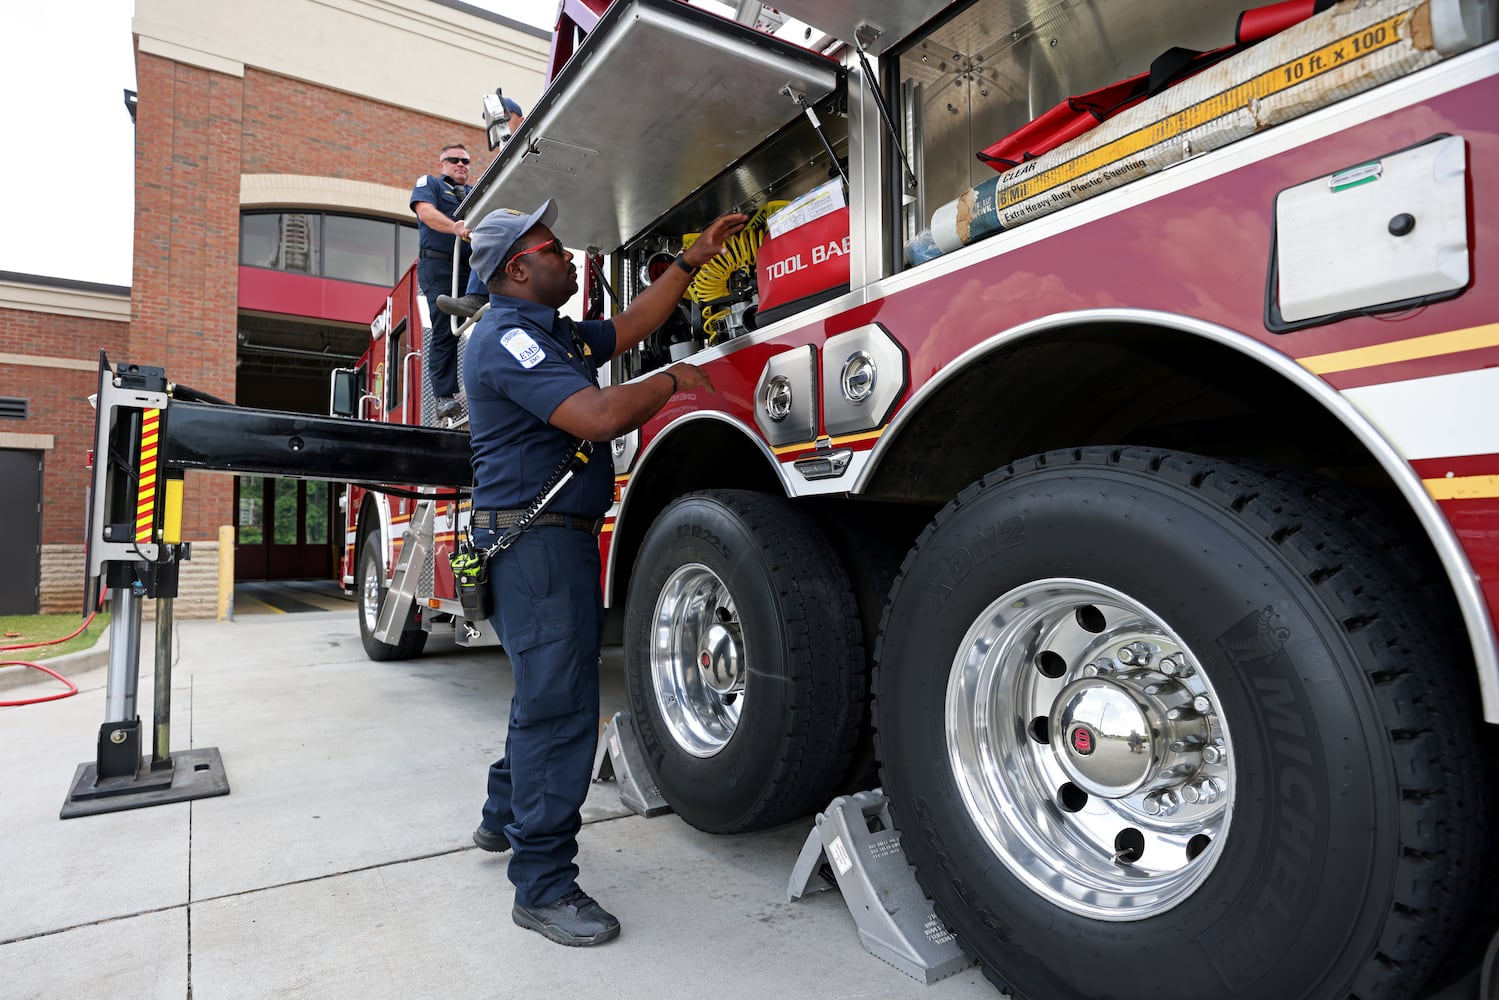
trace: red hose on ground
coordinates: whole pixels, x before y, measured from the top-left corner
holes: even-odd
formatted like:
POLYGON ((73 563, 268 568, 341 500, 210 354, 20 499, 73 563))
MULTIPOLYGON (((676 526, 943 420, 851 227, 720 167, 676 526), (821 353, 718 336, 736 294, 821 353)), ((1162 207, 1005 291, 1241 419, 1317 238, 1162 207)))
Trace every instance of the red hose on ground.
MULTIPOLYGON (((63 692, 34 698, 8 701, 0 701, 0 707, 15 707, 52 701, 72 696, 78 692, 76 685, 55 671, 41 664, 25 661, 0 661, 0 666, 19 665, 33 668, 49 675, 67 686, 68 690, 63 692)), ((81 634, 93 620, 97 612, 90 614, 79 628, 67 636, 48 641, 7 646, 0 646, 0 652, 9 652, 63 643, 81 634)))

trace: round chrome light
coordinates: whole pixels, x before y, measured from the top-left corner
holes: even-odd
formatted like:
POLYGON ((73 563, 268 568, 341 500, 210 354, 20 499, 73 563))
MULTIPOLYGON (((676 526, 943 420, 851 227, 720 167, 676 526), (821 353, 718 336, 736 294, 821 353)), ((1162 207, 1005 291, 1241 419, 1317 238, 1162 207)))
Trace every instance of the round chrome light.
POLYGON ((871 396, 876 384, 877 366, 868 352, 858 351, 847 357, 842 369, 840 381, 842 392, 845 398, 852 403, 861 403, 871 396))
POLYGON ((770 379, 766 387, 763 402, 767 415, 772 421, 781 422, 790 414, 793 401, 793 394, 790 380, 785 374, 777 374, 770 379))

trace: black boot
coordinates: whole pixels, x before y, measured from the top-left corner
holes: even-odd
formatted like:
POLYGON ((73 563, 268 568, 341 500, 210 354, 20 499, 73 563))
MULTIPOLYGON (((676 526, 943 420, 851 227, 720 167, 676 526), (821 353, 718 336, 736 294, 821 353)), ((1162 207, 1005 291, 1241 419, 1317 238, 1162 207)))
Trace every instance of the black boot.
POLYGON ((436 300, 437 308, 448 315, 463 318, 469 318, 475 316, 489 301, 488 296, 481 293, 473 293, 456 298, 445 295, 439 295, 436 300))
POLYGON ((506 833, 494 833, 481 825, 473 832, 473 842, 483 850, 494 853, 502 853, 508 851, 511 846, 506 833))
POLYGON ((516 902, 512 912, 514 922, 519 926, 537 931, 549 940, 568 946, 593 946, 615 939, 620 933, 620 922, 580 889, 575 889, 561 898, 543 906, 525 907, 516 902))

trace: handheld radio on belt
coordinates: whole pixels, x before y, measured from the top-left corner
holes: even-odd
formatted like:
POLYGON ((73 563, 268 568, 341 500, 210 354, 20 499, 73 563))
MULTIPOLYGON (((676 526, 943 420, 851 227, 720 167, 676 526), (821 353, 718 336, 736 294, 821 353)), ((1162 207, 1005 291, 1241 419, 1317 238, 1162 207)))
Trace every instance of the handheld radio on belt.
POLYGON ((557 468, 535 498, 493 544, 483 549, 476 547, 469 532, 457 546, 449 561, 455 577, 457 595, 466 620, 472 622, 487 621, 493 611, 487 583, 488 561, 498 552, 507 549, 531 526, 576 474, 583 470, 591 458, 593 442, 577 439, 569 447, 569 455, 557 468))

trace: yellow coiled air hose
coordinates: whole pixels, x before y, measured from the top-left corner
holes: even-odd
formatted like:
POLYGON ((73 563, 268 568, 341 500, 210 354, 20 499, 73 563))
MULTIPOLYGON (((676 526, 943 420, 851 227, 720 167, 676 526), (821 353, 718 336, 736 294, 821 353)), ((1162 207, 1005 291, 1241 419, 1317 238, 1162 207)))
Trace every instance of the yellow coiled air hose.
MULTIPOLYGON (((704 331, 710 346, 725 339, 728 332, 727 322, 732 312, 730 304, 711 305, 707 304, 734 296, 742 289, 753 284, 756 271, 756 252, 767 236, 766 218, 789 203, 785 201, 770 201, 755 211, 743 229, 725 242, 723 253, 702 267, 687 289, 686 298, 700 304, 704 331)), ((690 247, 700 233, 683 235, 683 248, 690 247)))

